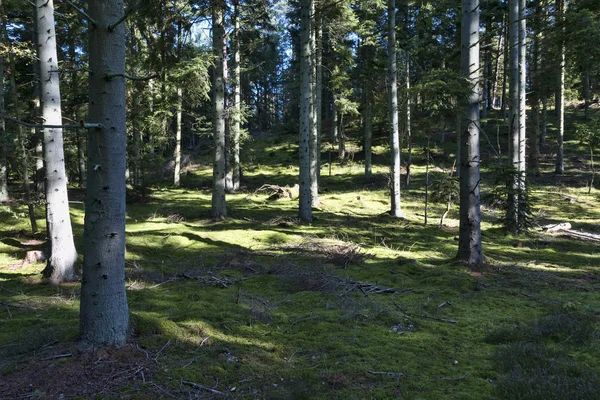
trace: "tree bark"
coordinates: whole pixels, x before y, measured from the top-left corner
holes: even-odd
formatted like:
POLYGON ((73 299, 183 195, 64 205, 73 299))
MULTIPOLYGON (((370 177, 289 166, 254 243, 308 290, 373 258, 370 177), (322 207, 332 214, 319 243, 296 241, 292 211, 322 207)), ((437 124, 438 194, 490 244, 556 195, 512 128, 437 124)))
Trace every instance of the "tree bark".
POLYGON ((320 150, 318 140, 318 130, 316 85, 317 67, 317 49, 315 16, 315 3, 311 1, 311 9, 310 13, 312 17, 310 27, 310 107, 310 116, 309 120, 310 128, 310 141, 309 145, 310 157, 310 180, 311 202, 312 207, 319 207, 318 182, 318 174, 320 150))
POLYGON ((518 218, 519 212, 519 165, 520 133, 520 114, 519 83, 520 79, 519 70, 519 0, 509 0, 509 60, 510 68, 509 91, 510 104, 509 133, 509 156, 512 169, 510 187, 508 191, 507 224, 508 229, 512 234, 517 234, 519 230, 519 222, 518 218))
POLYGON ((566 0, 556 0, 557 18, 557 23, 561 30, 561 36, 559 50, 559 79, 556 100, 558 118, 557 147, 557 156, 556 160, 555 173, 560 174, 564 174, 564 116, 565 109, 564 105, 565 69, 565 45, 564 36, 565 32, 564 21, 564 14, 566 7, 566 0))
MULTIPOLYGON (((0 202, 3 202, 9 199, 8 184, 7 152, 8 152, 7 146, 8 142, 6 136, 5 121, 3 117, 0 121, 0 202)), ((4 57, 0 54, 0 113, 5 114, 4 85, 4 57)), ((0 22, 4 25, 4 22, 0 22)), ((4 31, 4 26, 2 28, 4 31)))
POLYGON ((519 150, 518 183, 519 188, 518 195, 518 211, 519 215, 518 218, 520 228, 524 227, 526 208, 526 153, 527 149, 526 134, 526 101, 527 77, 526 36, 526 0, 519 0, 519 109, 519 150))
MULTIPOLYGON (((64 159, 62 128, 44 128, 43 132, 44 140, 44 157, 46 164, 45 184, 47 232, 49 248, 48 263, 42 274, 54 284, 74 280, 75 276, 74 266, 77 259, 77 253, 75 248, 70 218, 67 188, 67 180, 64 159)), ((54 21, 54 8, 52 0, 36 0, 36 17, 38 26, 38 58, 40 65, 41 95, 42 116, 45 124, 52 125, 62 125, 61 100, 59 81, 58 62, 54 21)))
POLYGON ((232 189, 234 192, 239 190, 240 186, 241 171, 240 160, 240 145, 241 113, 241 70, 240 39, 239 0, 234 0, 234 30, 233 34, 234 46, 234 51, 233 58, 234 62, 233 71, 233 93, 234 97, 233 112, 234 116, 233 123, 231 127, 232 165, 232 189))
POLYGON ((177 91, 177 99, 176 122, 176 136, 175 140, 174 161, 174 187, 180 187, 181 171, 181 152, 182 130, 182 113, 183 101, 182 88, 178 86, 177 91))
POLYGON ((125 24, 119 24, 110 31, 109 26, 122 18, 124 13, 124 0, 89 0, 88 12, 97 24, 89 29, 89 65, 91 72, 89 76, 89 121, 102 123, 102 128, 87 130, 89 135, 87 149, 88 158, 85 224, 84 231, 84 261, 81 291, 80 318, 80 339, 96 347, 107 345, 122 346, 127 339, 129 320, 129 315, 125 287, 125 204, 126 136, 126 86, 124 77, 105 78, 109 75, 125 74, 125 24))
POLYGON ((310 138, 311 94, 310 85, 311 54, 310 33, 312 18, 311 19, 312 0, 300 0, 301 27, 300 68, 300 116, 299 121, 300 125, 299 140, 299 216, 300 220, 307 222, 312 221, 311 196, 310 153, 310 148, 309 144, 310 138))
POLYGON ((469 265, 474 266, 480 265, 483 261, 480 222, 481 224, 480 199, 480 177, 479 106, 480 97, 479 76, 479 0, 462 0, 461 60, 461 71, 469 80, 471 88, 471 93, 465 108, 465 116, 461 138, 460 189, 460 221, 458 258, 469 265))
POLYGON ((390 212, 393 217, 403 218, 400 200, 400 180, 401 174, 400 165, 400 145, 398 115, 397 75, 396 45, 395 22, 395 12, 396 14, 395 0, 388 0, 388 63, 389 85, 390 99, 389 97, 390 127, 391 178, 391 186, 390 190, 391 202, 391 208, 390 212))
POLYGON ((371 81, 366 78, 365 85, 365 96, 364 119, 364 146, 365 168, 365 180, 370 180, 372 176, 372 116, 373 112, 372 107, 373 100, 372 98, 371 81))
POLYGON ((532 66, 531 81, 532 85, 531 104, 532 125, 530 140, 529 154, 530 168, 535 176, 540 176, 540 166, 539 162, 540 152, 540 95, 541 91, 540 78, 540 34, 537 29, 541 24, 541 15, 542 7, 540 3, 535 4, 535 21, 537 26, 534 26, 533 39, 533 53, 531 65, 532 66))
POLYGON ((225 114, 225 99, 224 66, 225 55, 224 46, 225 35, 224 20, 225 4, 224 0, 212 0, 212 7, 213 37, 213 50, 216 60, 213 78, 213 130, 215 149, 215 154, 213 170, 213 180, 212 209, 211 216, 214 218, 221 218, 227 216, 226 200, 225 196, 226 190, 226 181, 225 114))

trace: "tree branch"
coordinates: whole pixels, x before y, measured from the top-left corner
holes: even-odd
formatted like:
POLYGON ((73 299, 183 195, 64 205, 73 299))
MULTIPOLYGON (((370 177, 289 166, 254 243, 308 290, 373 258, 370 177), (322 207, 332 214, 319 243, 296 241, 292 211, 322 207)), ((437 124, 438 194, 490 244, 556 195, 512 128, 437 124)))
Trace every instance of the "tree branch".
POLYGON ((114 23, 108 26, 108 28, 107 28, 109 32, 113 32, 116 27, 122 23, 137 9, 138 5, 134 6, 136 7, 131 7, 127 9, 122 17, 114 23))
POLYGON ((93 129, 102 129, 105 127, 99 123, 85 123, 81 120, 80 124, 74 125, 73 124, 67 125, 54 125, 40 124, 36 124, 25 122, 9 116, 0 114, 0 118, 11 121, 24 126, 32 128, 46 129, 78 129, 82 128, 93 129))
POLYGON ((81 9, 76 5, 69 0, 62 0, 66 3, 76 10, 76 11, 87 19, 93 26, 97 26, 97 24, 94 19, 89 16, 86 12, 81 9))
POLYGON ((153 79, 158 77, 159 75, 158 74, 154 74, 149 76, 143 77, 132 76, 125 74, 107 74, 105 77, 106 81, 112 79, 116 77, 122 77, 126 79, 137 81, 143 81, 153 79))

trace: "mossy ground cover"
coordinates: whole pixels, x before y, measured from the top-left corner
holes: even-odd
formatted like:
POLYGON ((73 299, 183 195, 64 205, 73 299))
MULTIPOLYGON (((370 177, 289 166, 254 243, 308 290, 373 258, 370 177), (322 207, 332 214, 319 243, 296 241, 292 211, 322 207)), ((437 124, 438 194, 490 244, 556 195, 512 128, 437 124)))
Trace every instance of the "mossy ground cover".
MULTIPOLYGON (((104 350, 92 357, 76 350, 79 284, 52 287, 40 280, 43 263, 22 263, 27 250, 42 248, 29 233, 24 208, 17 205, 3 209, 0 230, 0 387, 15 396, 56 398, 60 395, 105 398, 189 397, 362 399, 366 398, 447 399, 517 398, 528 399, 597 398, 600 385, 600 348, 598 342, 600 255, 597 242, 546 234, 537 229, 517 237, 506 235, 501 226, 502 211, 484 203, 483 242, 487 265, 475 271, 452 261, 457 249, 457 207, 453 207, 443 230, 437 225, 446 205, 434 204, 429 208, 430 224, 423 226, 424 162, 422 149, 415 147, 412 184, 403 191, 404 221, 387 216, 388 204, 384 143, 380 144, 372 182, 364 182, 361 160, 328 166, 328 153, 323 154, 321 207, 315 210, 313 224, 298 224, 296 200, 267 201, 268 194, 255 191, 264 183, 293 186, 297 179, 295 135, 255 138, 247 152, 243 192, 228 196, 229 218, 216 222, 210 220, 210 160, 197 160, 199 164, 183 178, 183 189, 155 186, 145 202, 128 204, 126 275, 132 326, 131 343, 120 353, 104 350), (55 385, 39 376, 71 377, 76 366, 86 381, 104 382, 104 389, 88 384, 87 392, 76 378, 72 385, 55 385)), ((566 176, 554 177, 550 156, 544 165, 542 177, 531 180, 535 223, 541 224, 570 221, 575 229, 600 232, 599 190, 593 189, 588 196, 585 184, 587 166, 568 164, 566 176)), ((71 208, 78 249, 82 250, 83 206, 78 203, 71 208)), ((437 152, 436 167, 451 168, 452 143, 437 152)), ((567 161, 579 154, 579 143, 567 141, 567 161)), ((491 179, 484 170, 484 182, 491 179)))

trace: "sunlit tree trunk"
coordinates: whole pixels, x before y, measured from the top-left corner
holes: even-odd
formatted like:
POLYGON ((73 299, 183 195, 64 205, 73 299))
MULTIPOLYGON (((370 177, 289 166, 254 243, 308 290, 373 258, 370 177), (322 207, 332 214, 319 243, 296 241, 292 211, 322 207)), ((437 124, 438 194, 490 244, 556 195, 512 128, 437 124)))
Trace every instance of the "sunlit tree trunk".
POLYGON ((518 233, 519 195, 518 197, 519 185, 519 169, 520 129, 520 118, 519 109, 520 105, 519 96, 519 20, 519 0, 509 0, 509 58, 510 70, 509 89, 510 107, 509 130, 509 156, 512 169, 512 177, 508 192, 507 227, 510 232, 515 234, 518 233))
POLYGON ((232 164, 232 191, 239 191, 241 174, 240 157, 241 103, 241 70, 240 37, 239 2, 236 0, 234 2, 234 27, 233 38, 234 42, 233 51, 234 51, 233 58, 234 63, 232 80, 233 88, 233 112, 234 118, 231 127, 232 164))
POLYGON ((312 221, 311 196, 310 153, 310 148, 309 144, 310 138, 311 98, 310 82, 311 56, 311 45, 310 40, 311 18, 312 0, 300 0, 301 30, 300 65, 300 116, 299 121, 300 125, 299 140, 299 218, 303 221, 308 222, 312 221))
POLYGON ((458 258, 469 265, 476 266, 483 262, 480 224, 481 220, 480 205, 480 175, 479 112, 480 89, 479 80, 479 0, 462 0, 462 9, 461 54, 461 72, 468 78, 471 88, 465 116, 461 138, 460 191, 460 221, 458 258))
MULTIPOLYGON (((46 214, 49 252, 47 265, 43 272, 44 276, 54 284, 75 279, 74 265, 77 259, 70 218, 67 188, 67 179, 64 160, 62 128, 44 128, 44 156, 46 164, 45 184, 46 200, 46 214)), ((40 65, 41 95, 42 116, 45 124, 52 125, 62 125, 61 98, 59 84, 58 62, 54 21, 54 8, 52 0, 36 0, 36 16, 38 27, 38 58, 40 65)))
POLYGON ((309 148, 310 154, 310 179, 311 205, 316 208, 319 204, 318 185, 318 171, 320 150, 318 146, 318 131, 316 87, 317 64, 316 49, 316 44, 315 9, 315 3, 311 1, 311 9, 310 13, 312 17, 310 25, 310 103, 310 116, 309 120, 310 138, 309 148))
MULTIPOLYGON (((532 125, 529 150, 530 150, 529 157, 530 168, 535 176, 540 176, 540 166, 539 162, 540 152, 540 78, 540 34, 537 27, 534 26, 533 39, 533 53, 531 65, 531 81, 532 85, 531 104, 532 125)), ((538 27, 541 25, 541 3, 535 4, 535 20, 538 27)))
POLYGON ((315 93, 316 101, 316 109, 317 141, 317 165, 316 172, 317 182, 320 182, 321 164, 322 164, 321 157, 322 137, 323 133, 322 114, 323 83, 323 70, 322 66, 323 50, 322 36, 323 32, 323 20, 319 12, 319 18, 316 24, 316 88, 315 86, 316 94, 315 93))
POLYGON ((519 137, 518 141, 519 147, 518 184, 519 188, 518 195, 519 226, 523 226, 525 220, 526 204, 526 136, 526 101, 527 77, 526 36, 526 0, 519 0, 519 94, 519 105, 518 109, 519 115, 519 137))
POLYGON ((401 173, 400 166, 400 142, 399 133, 398 110, 397 79, 396 42, 395 25, 395 12, 396 14, 395 0, 388 0, 388 64, 389 86, 390 138, 391 168, 391 186, 390 190, 391 202, 391 215, 397 217, 403 217, 400 200, 400 177, 401 173))
POLYGON ((372 119, 373 109, 372 105, 373 101, 372 97, 373 97, 371 89, 371 81, 368 79, 366 79, 365 84, 365 96, 364 119, 364 142, 365 164, 365 179, 367 180, 371 179, 372 175, 372 119))
POLYGON ((183 99, 182 88, 178 86, 177 90, 176 123, 176 136, 175 140, 174 161, 174 187, 180 187, 181 171, 181 152, 182 130, 182 115, 183 99))
POLYGON ((565 89, 565 64, 566 60, 565 55, 565 46, 564 35, 565 31, 564 22, 564 13, 566 9, 566 0, 556 0, 557 20, 557 24, 561 31, 561 35, 559 51, 559 67, 559 76, 558 89, 556 99, 558 121, 557 144, 557 156, 556 160, 555 173, 560 174, 564 174, 564 116, 565 109, 564 105, 565 89))
POLYGON ((224 66, 225 53, 223 44, 225 39, 224 17, 225 5, 224 0, 212 0, 212 7, 213 35, 213 51, 216 59, 213 78, 213 124, 215 152, 213 171, 212 218, 221 218, 227 215, 226 201, 225 197, 226 187, 225 177, 226 179, 225 116, 225 99, 224 66))
MULTIPOLYGON (((5 121, 3 117, 0 121, 0 202, 3 202, 9 199, 8 184, 7 152, 8 151, 7 146, 8 142, 6 137, 7 133, 5 127, 5 121)), ((4 57, 0 54, 0 113, 5 114, 4 85, 4 57)))
POLYGON ((122 346, 128 335, 129 315, 125 287, 125 191, 126 151, 126 115, 125 52, 126 47, 124 22, 109 30, 110 25, 118 21, 124 14, 123 0, 89 0, 88 12, 97 24, 89 29, 89 65, 91 72, 89 78, 89 120, 103 124, 101 128, 88 130, 88 146, 87 190, 85 202, 84 257, 80 310, 80 339, 96 347, 107 345, 122 346))
POLYGON ((407 54, 405 58, 405 75, 406 97, 405 122, 405 135, 408 145, 408 150, 406 168, 406 185, 409 186, 412 178, 411 174, 412 170, 412 149, 413 147, 412 142, 411 113, 412 99, 410 91, 411 86, 410 77, 410 56, 407 54))

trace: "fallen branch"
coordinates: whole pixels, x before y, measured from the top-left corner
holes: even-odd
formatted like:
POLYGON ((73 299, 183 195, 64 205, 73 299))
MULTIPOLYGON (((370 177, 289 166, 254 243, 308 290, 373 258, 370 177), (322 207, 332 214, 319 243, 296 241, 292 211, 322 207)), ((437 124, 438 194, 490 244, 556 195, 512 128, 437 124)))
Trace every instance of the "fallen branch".
POLYGON ((67 354, 62 354, 51 356, 50 357, 42 358, 41 361, 49 360, 53 359, 64 358, 70 357, 73 355, 70 353, 65 353, 67 354))
POLYGON ((571 224, 567 222, 562 222, 564 223, 546 225, 541 228, 546 232, 550 233, 551 232, 564 231, 568 231, 572 229, 572 228, 571 224))
POLYGON ((374 371, 367 369, 366 371, 369 373, 373 375, 382 375, 394 377, 398 378, 401 377, 406 376, 406 374, 397 372, 379 371, 374 371))
POLYGON ((74 125, 54 125, 40 124, 36 124, 25 122, 15 118, 5 115, 0 115, 0 118, 8 120, 24 126, 32 128, 45 129, 78 129, 82 128, 95 129, 101 129, 105 127, 99 123, 84 123, 82 120, 80 124, 74 125))
POLYGON ((198 389, 204 390, 209 392, 213 394, 222 396, 225 394, 224 393, 215 389, 213 389, 197 383, 188 381, 181 379, 180 383, 188 385, 198 389))

